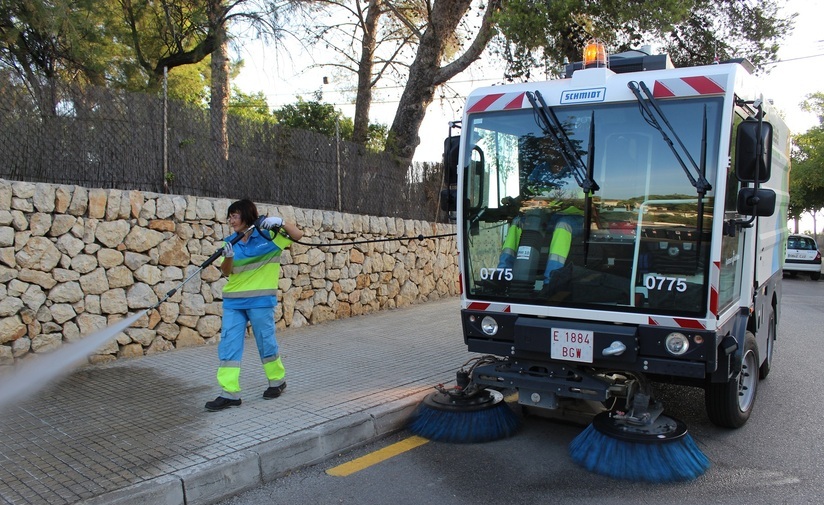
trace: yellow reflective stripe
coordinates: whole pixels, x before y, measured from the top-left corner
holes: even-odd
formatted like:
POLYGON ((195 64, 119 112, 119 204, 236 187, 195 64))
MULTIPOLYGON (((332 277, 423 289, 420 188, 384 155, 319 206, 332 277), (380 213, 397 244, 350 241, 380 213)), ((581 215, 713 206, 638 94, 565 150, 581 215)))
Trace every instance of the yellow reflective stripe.
POLYGON ((280 273, 280 263, 268 263, 256 269, 238 273, 234 273, 229 276, 229 280, 223 289, 224 294, 229 293, 251 292, 261 290, 273 290, 277 289, 280 273))
POLYGON ((550 246, 550 255, 562 259, 558 260, 563 263, 568 255, 571 247, 572 237, 572 232, 565 227, 558 226, 555 230, 553 234, 550 246))
POLYGON ((282 381, 286 374, 285 368, 282 363, 282 361, 279 357, 274 360, 270 361, 263 360, 263 368, 266 376, 268 380, 276 383, 282 381))
POLYGON ((255 262, 247 263, 241 266, 237 266, 233 265, 232 273, 240 273, 256 269, 268 264, 280 263, 280 256, 277 256, 255 262))
POLYGON ((240 291, 236 292, 228 291, 230 292, 224 291, 223 294, 223 298, 242 298, 260 296, 274 296, 278 293, 276 289, 260 289, 258 290, 240 291))
POLYGON ((234 268, 246 267, 250 265, 258 267, 270 263, 271 259, 274 258, 279 257, 282 251, 278 250, 274 250, 264 254, 235 260, 234 264, 234 268))
POLYGON ((513 255, 519 244, 522 232, 521 226, 511 225, 510 227, 503 245, 504 251, 510 250, 513 255))
POLYGON ((240 367, 228 367, 220 366, 217 371, 216 377, 218 382, 222 389, 228 393, 235 394, 240 392, 239 378, 240 374, 240 367))
POLYGON ((276 235, 273 239, 274 244, 282 250, 286 249, 290 245, 294 242, 293 241, 284 230, 280 230, 282 231, 276 235))

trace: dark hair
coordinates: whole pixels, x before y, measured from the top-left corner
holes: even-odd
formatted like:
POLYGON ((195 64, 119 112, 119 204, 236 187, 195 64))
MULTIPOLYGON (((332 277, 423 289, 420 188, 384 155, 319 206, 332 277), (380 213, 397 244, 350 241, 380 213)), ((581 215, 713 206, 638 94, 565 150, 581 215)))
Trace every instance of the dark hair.
POLYGON ((235 212, 239 213, 241 221, 247 225, 252 225, 259 217, 258 211, 254 203, 247 199, 242 199, 231 204, 228 209, 227 213, 227 217, 235 212))

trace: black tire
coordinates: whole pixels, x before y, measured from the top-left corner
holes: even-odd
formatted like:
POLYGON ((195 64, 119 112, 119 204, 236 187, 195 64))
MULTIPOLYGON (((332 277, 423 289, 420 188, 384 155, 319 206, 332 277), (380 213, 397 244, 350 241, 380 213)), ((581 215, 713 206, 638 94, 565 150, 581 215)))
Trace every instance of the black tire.
POLYGON ((766 358, 759 368, 759 380, 764 380, 769 375, 774 352, 776 333, 775 311, 771 309, 770 317, 768 321, 767 332, 766 358))
POLYGON ((821 272, 814 272, 810 274, 812 280, 817 281, 819 280, 821 276, 821 272))
POLYGON ((758 382, 758 352, 756 340, 752 333, 747 332, 744 345, 744 352, 742 362, 742 369, 738 376, 725 383, 709 383, 705 390, 705 405, 708 416, 712 423, 720 427, 733 428, 738 428, 744 425, 750 417, 756 398, 758 382))

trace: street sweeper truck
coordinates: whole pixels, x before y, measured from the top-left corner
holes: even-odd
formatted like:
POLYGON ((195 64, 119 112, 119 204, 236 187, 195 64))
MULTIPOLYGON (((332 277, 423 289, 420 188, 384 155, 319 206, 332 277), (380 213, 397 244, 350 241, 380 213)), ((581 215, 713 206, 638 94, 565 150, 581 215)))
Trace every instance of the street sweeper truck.
POLYGON ((707 415, 714 424, 735 429, 745 424, 754 409, 759 380, 770 373, 780 307, 782 267, 786 240, 790 143, 788 127, 761 94, 747 60, 676 69, 667 56, 635 51, 608 56, 600 43, 587 46, 584 61, 568 65, 563 79, 480 88, 468 96, 462 121, 449 125, 461 131, 445 141, 446 182, 455 184, 442 195, 442 206, 455 205, 461 278, 461 321, 467 350, 484 356, 458 374, 458 386, 433 393, 421 406, 434 416, 417 424, 426 436, 451 438, 450 428, 437 424, 451 413, 480 415, 504 403, 493 391, 517 390, 519 403, 531 410, 558 410, 566 400, 583 400, 606 406, 592 424, 603 436, 639 442, 681 440, 686 431, 683 423, 662 414, 664 407, 654 393, 656 382, 703 387, 707 415))

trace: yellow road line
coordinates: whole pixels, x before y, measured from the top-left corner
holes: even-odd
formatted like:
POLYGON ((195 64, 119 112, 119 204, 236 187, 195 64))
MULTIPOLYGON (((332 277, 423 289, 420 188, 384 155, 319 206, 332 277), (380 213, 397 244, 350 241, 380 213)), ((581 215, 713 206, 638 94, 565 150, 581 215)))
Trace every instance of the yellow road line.
POLYGON ((417 436, 412 436, 401 441, 343 464, 337 466, 327 470, 326 473, 331 476, 345 477, 376 464, 380 463, 386 460, 427 443, 430 440, 417 436))

